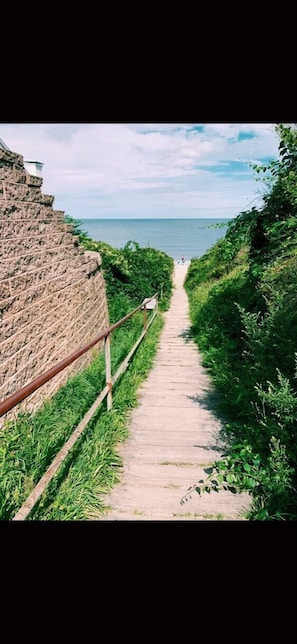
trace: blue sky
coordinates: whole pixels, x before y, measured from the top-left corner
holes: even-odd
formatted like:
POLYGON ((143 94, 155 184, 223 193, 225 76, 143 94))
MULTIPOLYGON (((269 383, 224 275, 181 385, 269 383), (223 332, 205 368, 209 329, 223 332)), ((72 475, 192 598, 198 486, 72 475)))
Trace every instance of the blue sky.
POLYGON ((191 124, 173 123, 152 124, 146 123, 84 123, 8 124, 0 124, 0 136, 11 150, 24 156, 24 160, 36 160, 44 163, 42 192, 55 196, 54 207, 77 219, 100 218, 231 218, 253 205, 260 207, 265 189, 263 184, 256 181, 256 175, 248 163, 263 163, 278 158, 278 146, 279 140, 273 123, 234 124, 230 123, 191 124))

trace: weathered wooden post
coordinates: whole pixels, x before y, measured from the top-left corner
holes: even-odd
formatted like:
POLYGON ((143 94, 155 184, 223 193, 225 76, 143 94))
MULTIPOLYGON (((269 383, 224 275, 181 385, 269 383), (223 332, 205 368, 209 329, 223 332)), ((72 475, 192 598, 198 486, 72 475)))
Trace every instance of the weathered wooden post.
POLYGON ((112 392, 111 369, 111 365, 110 342, 110 334, 109 334, 104 338, 105 360, 106 383, 109 388, 109 391, 107 395, 107 411, 111 410, 112 406, 112 392))

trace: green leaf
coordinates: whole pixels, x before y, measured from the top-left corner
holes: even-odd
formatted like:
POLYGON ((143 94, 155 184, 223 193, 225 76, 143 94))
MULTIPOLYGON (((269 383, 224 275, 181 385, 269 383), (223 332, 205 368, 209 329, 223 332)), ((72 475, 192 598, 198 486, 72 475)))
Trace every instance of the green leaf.
POLYGON ((265 520, 268 516, 268 512, 267 509, 263 508, 259 511, 257 518, 257 519, 261 520, 265 520))
POLYGON ((227 483, 231 483, 234 482, 235 478, 234 474, 230 473, 228 473, 226 477, 226 479, 227 483))
POLYGON ((257 485, 257 481, 255 479, 251 478, 247 478, 246 486, 248 489, 252 489, 257 485))
POLYGON ((251 467, 248 463, 244 463, 243 466, 244 470, 249 473, 251 472, 251 467))

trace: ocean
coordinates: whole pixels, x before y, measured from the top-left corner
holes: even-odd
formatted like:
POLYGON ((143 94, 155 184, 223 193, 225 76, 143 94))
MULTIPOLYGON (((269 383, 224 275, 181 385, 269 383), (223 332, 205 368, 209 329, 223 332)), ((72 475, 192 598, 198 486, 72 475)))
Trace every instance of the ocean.
POLYGON ((128 241, 135 241, 142 247, 151 247, 163 251, 177 261, 183 257, 186 261, 200 257, 213 246, 215 242, 224 236, 227 229, 226 225, 222 227, 213 227, 218 224, 225 224, 231 219, 80 219, 80 228, 89 234, 93 240, 105 242, 118 249, 123 248, 128 241))

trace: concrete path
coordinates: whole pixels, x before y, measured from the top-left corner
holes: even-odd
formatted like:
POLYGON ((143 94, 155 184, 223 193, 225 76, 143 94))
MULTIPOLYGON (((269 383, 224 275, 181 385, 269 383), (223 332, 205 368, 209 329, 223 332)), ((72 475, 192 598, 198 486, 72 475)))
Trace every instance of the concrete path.
POLYGON ((99 520, 226 520, 241 520, 240 512, 250 504, 250 497, 246 495, 235 495, 226 491, 203 493, 200 497, 195 491, 190 500, 181 505, 180 500, 191 485, 207 477, 203 469, 221 456, 223 445, 220 435, 221 424, 210 406, 214 407, 215 394, 206 371, 201 364, 201 357, 196 345, 189 337, 190 325, 188 299, 183 286, 189 263, 181 264, 176 263, 174 274, 174 291, 170 308, 165 314, 165 324, 161 333, 159 348, 150 374, 139 389, 139 406, 131 412, 129 437, 119 449, 123 459, 122 481, 114 487, 105 499, 107 511, 99 520))

